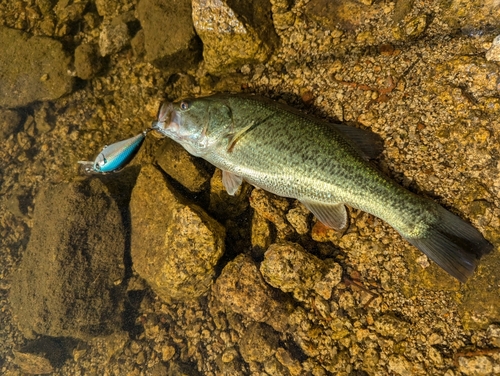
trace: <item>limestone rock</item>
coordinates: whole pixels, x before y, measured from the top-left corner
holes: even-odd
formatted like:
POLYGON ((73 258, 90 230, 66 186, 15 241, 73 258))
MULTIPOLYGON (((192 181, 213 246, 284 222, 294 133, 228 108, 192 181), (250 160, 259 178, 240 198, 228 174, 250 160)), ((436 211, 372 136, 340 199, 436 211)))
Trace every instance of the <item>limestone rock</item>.
POLYGON ((279 337, 277 333, 269 326, 266 324, 253 322, 247 329, 243 335, 239 343, 240 352, 243 358, 247 363, 254 362, 264 362, 275 353, 278 346, 279 337))
POLYGON ((165 179, 160 171, 149 164, 142 168, 132 193, 130 205, 132 230, 131 237, 131 249, 133 266, 140 276, 146 280, 159 297, 166 301, 195 299, 207 292, 215 274, 215 267, 224 251, 225 230, 221 225, 207 215, 200 207, 186 202, 165 179))
POLYGON ((209 180, 210 176, 203 161, 192 156, 178 143, 166 137, 163 141, 156 154, 156 161, 160 168, 186 188, 192 192, 200 192, 205 186, 209 180))
POLYGON ((278 288, 283 291, 293 293, 295 299, 301 301, 305 301, 309 299, 311 293, 315 293, 328 300, 331 296, 332 289, 340 282, 342 275, 342 271, 341 266, 333 262, 326 262, 305 251, 300 245, 292 243, 276 244, 271 245, 265 254, 260 270, 265 280, 274 287, 278 288))
POLYGON ((2 58, 0 62, 0 107, 20 107, 35 101, 53 100, 71 92, 73 85, 73 78, 68 74, 71 58, 65 54, 61 43, 46 37, 33 36, 18 30, 0 27, 0 51, 2 51, 2 58))
POLYGON ((254 189, 251 194, 250 199, 250 204, 253 209, 264 218, 274 224, 278 231, 278 238, 283 239, 293 233, 293 227, 286 221, 285 216, 289 206, 287 199, 273 195, 261 189, 254 189))
POLYGON ((82 44, 75 49, 75 59, 74 63, 77 76, 82 79, 87 80, 93 78, 97 72, 101 69, 102 66, 99 55, 98 55, 96 46, 89 44, 82 44))
POLYGON ((255 262, 249 257, 243 254, 241 254, 232 261, 227 264, 222 271, 214 286, 214 295, 224 306, 237 313, 259 322, 265 322, 272 326, 276 331, 284 331, 288 326, 288 319, 289 309, 287 305, 281 303, 275 298, 275 294, 271 287, 266 284, 255 262))
POLYGON ((118 17, 111 21, 108 20, 104 22, 104 25, 99 37, 99 47, 101 56, 107 56, 116 53, 120 51, 125 47, 130 44, 130 37, 127 25, 121 17, 118 17))
POLYGON ((201 46, 199 39, 196 35, 193 25, 191 1, 187 0, 166 1, 158 0, 141 0, 137 6, 138 17, 144 31, 145 60, 155 65, 156 67, 166 69, 173 72, 186 70, 194 67, 201 57, 201 46))
POLYGON ((97 178, 73 183, 64 183, 48 187, 41 191, 36 200, 33 228, 29 242, 18 269, 13 276, 12 287, 10 298, 13 311, 17 317, 20 329, 29 337, 32 333, 51 336, 65 336, 85 339, 95 335, 101 335, 118 328, 121 322, 120 313, 121 290, 119 284, 124 277, 123 261, 125 246, 125 237, 121 214, 117 205, 110 195, 106 187, 97 178))
POLYGON ((271 7, 269 0, 258 0, 250 2, 241 0, 193 0, 193 18, 194 26, 203 43, 203 55, 207 70, 213 74, 219 74, 236 69, 246 64, 266 62, 279 42, 270 17, 271 7))

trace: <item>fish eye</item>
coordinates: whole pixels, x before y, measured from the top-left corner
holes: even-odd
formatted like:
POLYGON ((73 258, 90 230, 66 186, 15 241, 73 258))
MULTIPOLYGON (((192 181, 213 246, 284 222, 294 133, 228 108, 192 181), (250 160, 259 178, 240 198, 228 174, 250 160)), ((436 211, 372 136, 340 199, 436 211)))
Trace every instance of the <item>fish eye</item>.
POLYGON ((187 110, 189 107, 189 103, 185 101, 182 101, 180 104, 180 109, 183 110, 187 110))

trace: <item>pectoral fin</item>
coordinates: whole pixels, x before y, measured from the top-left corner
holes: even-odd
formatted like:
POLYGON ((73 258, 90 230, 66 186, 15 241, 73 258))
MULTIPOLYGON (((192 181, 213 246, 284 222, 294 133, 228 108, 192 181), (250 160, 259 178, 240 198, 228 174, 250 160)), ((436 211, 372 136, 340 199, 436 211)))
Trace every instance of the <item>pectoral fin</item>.
POLYGON ((346 209, 344 203, 332 204, 326 204, 317 202, 309 201, 301 201, 317 218, 320 221, 324 224, 336 230, 341 231, 345 230, 348 224, 348 218, 346 209))
POLYGON ((242 177, 233 174, 227 171, 222 170, 222 181, 225 188, 228 194, 232 196, 235 194, 242 182, 242 177))

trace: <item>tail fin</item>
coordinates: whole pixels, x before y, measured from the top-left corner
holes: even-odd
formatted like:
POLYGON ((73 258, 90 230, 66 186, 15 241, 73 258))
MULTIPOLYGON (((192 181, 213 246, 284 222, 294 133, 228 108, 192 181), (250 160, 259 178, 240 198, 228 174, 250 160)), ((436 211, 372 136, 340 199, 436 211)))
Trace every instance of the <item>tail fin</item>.
POLYGON ((439 220, 429 226, 427 230, 423 236, 418 238, 405 237, 405 239, 422 251, 432 260, 452 276, 465 283, 467 279, 472 275, 477 264, 480 258, 493 250, 493 246, 473 227, 455 215, 436 204, 439 220))

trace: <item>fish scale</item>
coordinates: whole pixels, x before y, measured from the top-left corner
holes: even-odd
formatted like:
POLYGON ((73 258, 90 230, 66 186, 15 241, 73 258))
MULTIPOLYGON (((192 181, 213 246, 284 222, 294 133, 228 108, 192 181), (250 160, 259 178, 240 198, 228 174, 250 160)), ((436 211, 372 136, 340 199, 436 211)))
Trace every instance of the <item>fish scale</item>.
POLYGON ((415 195, 386 177, 366 160, 376 155, 377 149, 373 134, 341 124, 331 124, 300 112, 288 106, 257 96, 221 94, 213 96, 163 104, 153 128, 181 144, 191 154, 205 159, 223 171, 223 182, 229 194, 233 194, 243 180, 277 195, 298 199, 326 225, 341 230, 348 225, 345 204, 372 214, 384 220, 397 230, 403 237, 426 254, 451 275, 463 282, 471 276, 480 258, 494 248, 479 232, 469 224, 431 200, 415 195))

